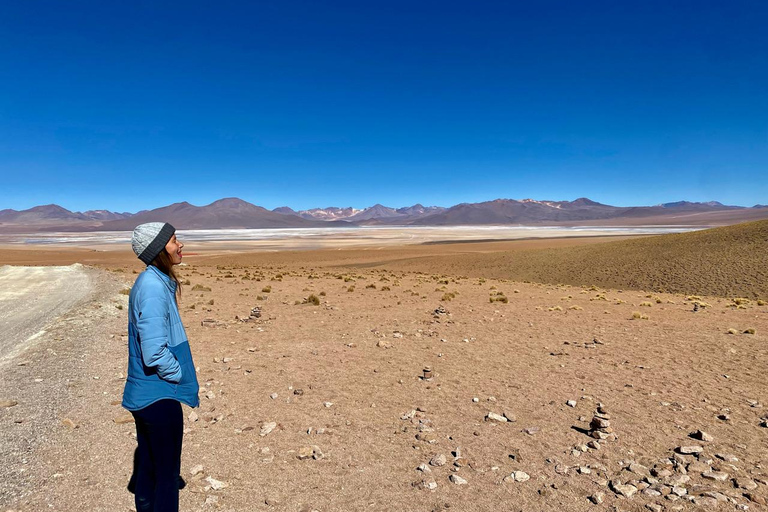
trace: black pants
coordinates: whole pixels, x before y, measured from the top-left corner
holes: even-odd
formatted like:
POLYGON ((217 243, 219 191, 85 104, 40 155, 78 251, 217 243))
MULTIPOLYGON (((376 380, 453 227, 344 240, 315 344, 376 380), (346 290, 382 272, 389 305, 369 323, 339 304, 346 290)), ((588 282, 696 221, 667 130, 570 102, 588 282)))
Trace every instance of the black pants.
POLYGON ((165 399, 154 403, 140 410, 132 412, 135 420, 138 446, 135 453, 133 482, 135 482, 135 503, 137 512, 178 512, 179 502, 179 480, 183 430, 183 415, 181 405, 177 400, 165 399))

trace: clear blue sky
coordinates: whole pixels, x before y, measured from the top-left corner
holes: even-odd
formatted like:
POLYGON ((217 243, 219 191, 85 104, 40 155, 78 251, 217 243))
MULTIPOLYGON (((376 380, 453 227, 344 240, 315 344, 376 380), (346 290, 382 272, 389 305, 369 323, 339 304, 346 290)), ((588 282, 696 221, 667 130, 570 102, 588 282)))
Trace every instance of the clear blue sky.
POLYGON ((416 203, 446 205, 499 198, 573 199, 581 196, 616 205, 644 205, 683 199, 745 205, 768 201, 768 1, 535 1, 474 2, 364 1, 70 1, 0 0, 0 209, 56 203, 73 210, 100 209, 135 211, 185 200, 202 205, 222 197, 237 196, 265 207, 369 206, 377 202, 396 207, 416 203))

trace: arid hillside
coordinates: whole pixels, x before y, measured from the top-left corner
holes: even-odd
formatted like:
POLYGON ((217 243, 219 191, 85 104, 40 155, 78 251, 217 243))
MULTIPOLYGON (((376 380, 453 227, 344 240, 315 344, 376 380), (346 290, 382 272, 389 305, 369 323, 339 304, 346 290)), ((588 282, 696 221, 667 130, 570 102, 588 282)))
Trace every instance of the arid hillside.
POLYGON ((389 263, 381 266, 403 270, 432 272, 545 283, 580 285, 595 285, 603 287, 700 294, 727 297, 768 297, 768 221, 753 222, 683 234, 674 234, 570 247, 477 254, 455 254, 439 257, 421 258, 389 263))

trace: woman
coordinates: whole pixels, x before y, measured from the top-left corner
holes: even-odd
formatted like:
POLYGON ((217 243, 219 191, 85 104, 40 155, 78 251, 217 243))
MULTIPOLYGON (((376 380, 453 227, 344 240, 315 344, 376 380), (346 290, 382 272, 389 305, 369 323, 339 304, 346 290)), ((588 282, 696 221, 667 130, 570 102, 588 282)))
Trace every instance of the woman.
POLYGON ((178 512, 179 482, 183 427, 182 402, 194 408, 199 405, 198 392, 199 388, 186 334, 179 315, 177 300, 181 287, 173 266, 181 263, 183 244, 176 239, 174 227, 167 223, 155 222, 140 225, 133 230, 132 249, 148 267, 137 278, 129 296, 128 322, 128 373, 122 405, 134 415, 138 446, 135 453, 133 478, 128 488, 134 491, 137 512, 178 512))

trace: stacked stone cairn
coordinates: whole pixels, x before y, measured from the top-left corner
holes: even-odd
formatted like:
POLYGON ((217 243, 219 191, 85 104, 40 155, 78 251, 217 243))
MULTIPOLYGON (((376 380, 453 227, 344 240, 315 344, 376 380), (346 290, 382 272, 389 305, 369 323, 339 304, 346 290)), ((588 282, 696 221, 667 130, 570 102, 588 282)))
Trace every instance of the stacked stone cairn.
POLYGON ((596 411, 590 423, 590 428, 589 435, 593 438, 599 440, 615 439, 616 437, 610 423, 610 416, 602 403, 598 403, 597 406, 596 411))

